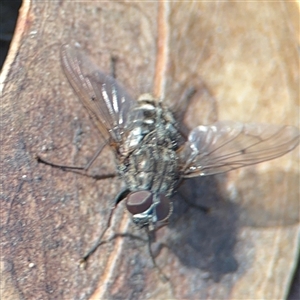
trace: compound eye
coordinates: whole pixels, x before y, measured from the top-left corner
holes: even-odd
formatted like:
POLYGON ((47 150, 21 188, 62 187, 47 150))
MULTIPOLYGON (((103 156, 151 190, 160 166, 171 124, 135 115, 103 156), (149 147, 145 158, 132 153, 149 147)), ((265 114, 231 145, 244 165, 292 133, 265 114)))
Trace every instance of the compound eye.
POLYGON ((133 215, 142 213, 149 209, 150 207, 153 203, 153 196, 151 192, 147 191, 136 191, 138 192, 133 192, 128 195, 126 199, 126 206, 128 211, 133 215))
POLYGON ((169 217, 172 210, 172 206, 170 202, 169 198, 163 195, 160 195, 160 201, 156 207, 156 214, 157 220, 158 222, 166 220, 169 217))

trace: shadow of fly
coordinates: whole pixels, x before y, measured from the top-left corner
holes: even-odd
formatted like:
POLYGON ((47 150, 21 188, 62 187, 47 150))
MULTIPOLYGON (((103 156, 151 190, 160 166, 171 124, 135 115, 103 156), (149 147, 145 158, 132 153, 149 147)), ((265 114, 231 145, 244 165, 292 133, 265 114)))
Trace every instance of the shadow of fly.
MULTIPOLYGON (((167 224, 173 208, 170 198, 182 180, 188 178, 222 173, 246 166, 277 158, 294 149, 299 143, 299 129, 291 126, 251 123, 246 124, 233 121, 220 121, 210 125, 200 125, 191 130, 186 138, 181 131, 172 112, 164 106, 161 100, 155 99, 149 94, 142 94, 137 101, 131 97, 113 77, 102 73, 99 69, 81 50, 79 46, 63 45, 61 49, 61 61, 63 69, 70 83, 93 120, 105 142, 98 150, 90 161, 84 168, 76 167, 56 166, 66 168, 87 170, 106 145, 110 146, 115 155, 118 175, 123 179, 127 187, 117 198, 114 208, 120 201, 124 200, 133 222, 138 226, 146 229, 148 233, 153 231, 167 224)), ((113 210, 112 208, 106 228, 95 245, 84 257, 84 262, 103 243, 102 238, 110 225, 113 210)), ((39 161, 46 163, 41 157, 39 161)))

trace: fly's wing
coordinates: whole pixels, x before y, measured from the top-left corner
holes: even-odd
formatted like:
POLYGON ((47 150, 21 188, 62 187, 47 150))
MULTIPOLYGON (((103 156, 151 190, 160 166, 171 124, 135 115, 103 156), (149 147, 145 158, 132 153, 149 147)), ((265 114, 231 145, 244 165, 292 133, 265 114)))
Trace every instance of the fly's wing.
POLYGON ((107 142, 112 141, 116 143, 121 143, 123 134, 128 122, 128 113, 136 103, 121 87, 113 77, 106 75, 100 71, 96 65, 91 61, 80 51, 79 47, 68 45, 63 45, 61 49, 61 61, 63 69, 71 85, 78 95, 83 104, 88 111, 93 120, 107 142))
POLYGON ((269 160, 279 157, 295 148, 299 143, 300 132, 298 128, 290 126, 285 126, 265 124, 247 124, 231 121, 218 122, 208 126, 199 126, 193 129, 190 133, 187 141, 180 150, 178 154, 183 177, 191 177, 208 175, 226 172, 231 170, 269 160))

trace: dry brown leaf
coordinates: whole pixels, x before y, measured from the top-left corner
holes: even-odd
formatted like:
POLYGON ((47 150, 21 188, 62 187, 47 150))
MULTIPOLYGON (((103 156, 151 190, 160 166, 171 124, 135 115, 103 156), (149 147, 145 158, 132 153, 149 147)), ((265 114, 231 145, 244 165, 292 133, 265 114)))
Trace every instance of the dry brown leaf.
MULTIPOLYGON (((281 1, 240 2, 236 1, 208 2, 109 2, 27 1, 23 4, 11 49, 1 76, 2 89, 1 116, 2 173, 1 202, 1 291, 3 299, 262 299, 283 299, 287 293, 298 250, 299 225, 288 219, 289 214, 284 211, 289 207, 295 208, 299 199, 299 149, 282 158, 225 175, 192 180, 182 187, 181 192, 197 203, 212 207, 211 213, 206 215, 184 203, 180 194, 174 197, 175 209, 170 226, 159 230, 157 234, 157 263, 170 278, 169 282, 163 283, 154 269, 145 243, 134 239, 120 238, 102 246, 91 258, 85 270, 78 267, 79 260, 91 247, 104 228, 110 207, 116 194, 120 191, 121 181, 117 179, 100 181, 40 164, 34 158, 35 154, 40 154, 52 161, 67 164, 84 165, 96 149, 100 138, 82 105, 75 96, 62 72, 59 60, 59 48, 65 42, 78 41, 104 71, 109 72, 111 55, 118 56, 117 77, 134 97, 143 92, 152 92, 157 96, 164 96, 169 106, 174 107, 186 88, 194 85, 198 91, 186 115, 185 122, 189 127, 218 120, 230 119, 246 122, 266 122, 299 126, 298 8, 296 3, 281 1), (261 217, 259 226, 244 226, 241 217, 247 207, 252 219, 260 202, 265 205, 262 210, 282 212, 283 217, 277 216, 278 224, 269 225, 268 214, 261 217)), ((121 203, 114 217, 112 228, 114 232, 128 232, 141 236, 144 232, 133 227, 121 203)), ((106 149, 90 172, 102 173, 114 170, 113 155, 106 149)))

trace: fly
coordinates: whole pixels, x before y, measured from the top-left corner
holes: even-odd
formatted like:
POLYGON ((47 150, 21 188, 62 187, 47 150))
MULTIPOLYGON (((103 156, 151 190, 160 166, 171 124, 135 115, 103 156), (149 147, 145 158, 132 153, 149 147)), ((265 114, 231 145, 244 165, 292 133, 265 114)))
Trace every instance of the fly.
MULTIPOLYGON (((78 48, 68 45, 63 45, 61 52, 61 60, 64 71, 70 83, 95 123, 105 141, 105 145, 109 145, 114 152, 119 176, 125 181, 127 188, 121 195, 117 201, 125 200, 127 209, 131 215, 132 221, 140 227, 145 227, 151 231, 167 224, 169 218, 172 212, 172 202, 170 198, 181 180, 188 178, 222 173, 279 157, 292 150, 299 144, 299 129, 292 126, 261 124, 245 124, 233 121, 220 121, 210 125, 200 125, 191 130, 186 139, 181 133, 172 112, 160 102, 148 94, 141 95, 136 102, 114 78, 101 72, 78 48)), ((88 167, 101 151, 100 149, 92 160, 88 167)), ((85 258, 95 251, 97 245, 85 258)))

